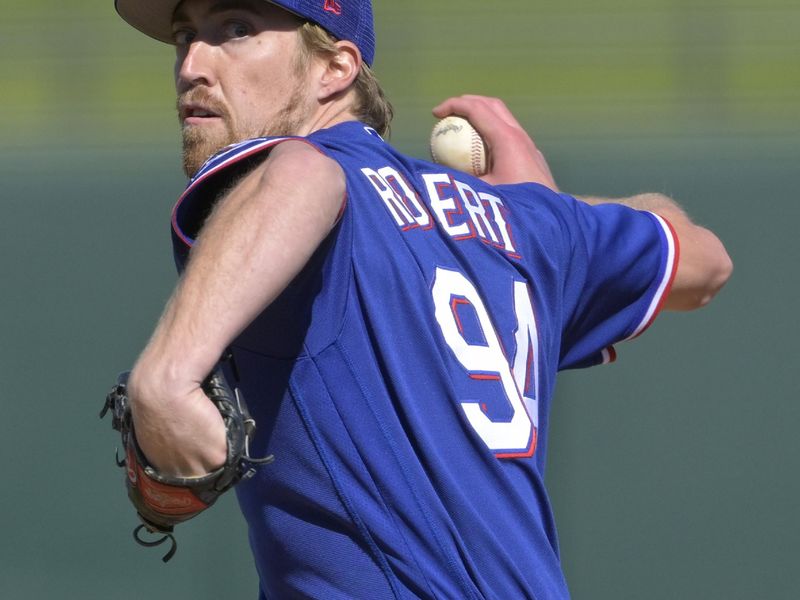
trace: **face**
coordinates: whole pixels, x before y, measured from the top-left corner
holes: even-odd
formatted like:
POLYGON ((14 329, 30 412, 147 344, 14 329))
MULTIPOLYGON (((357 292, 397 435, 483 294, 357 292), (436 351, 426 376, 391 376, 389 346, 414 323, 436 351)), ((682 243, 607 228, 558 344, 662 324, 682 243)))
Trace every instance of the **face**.
POLYGON ((262 0, 185 0, 177 8, 173 17, 173 30, 176 47, 175 75, 179 117, 182 126, 184 169, 188 176, 195 173, 207 158, 227 145, 255 137, 297 134, 312 114, 313 96, 309 93, 308 76, 298 53, 299 43, 298 28, 300 21, 292 15, 262 0))

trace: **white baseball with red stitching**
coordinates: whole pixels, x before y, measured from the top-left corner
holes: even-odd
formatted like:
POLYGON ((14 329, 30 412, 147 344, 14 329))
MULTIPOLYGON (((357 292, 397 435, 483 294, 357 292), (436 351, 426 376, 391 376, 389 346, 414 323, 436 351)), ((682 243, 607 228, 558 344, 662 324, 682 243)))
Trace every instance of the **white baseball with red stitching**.
POLYGON ((430 146, 431 154, 434 162, 469 173, 476 176, 481 176, 486 173, 487 167, 485 143, 473 126, 466 119, 456 116, 448 116, 436 123, 431 134, 430 146))

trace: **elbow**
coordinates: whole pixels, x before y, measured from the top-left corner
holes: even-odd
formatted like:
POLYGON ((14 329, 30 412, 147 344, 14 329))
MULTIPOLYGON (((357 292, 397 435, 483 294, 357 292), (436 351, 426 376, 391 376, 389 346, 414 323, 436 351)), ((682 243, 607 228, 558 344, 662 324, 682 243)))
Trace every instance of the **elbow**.
POLYGON ((705 307, 712 301, 725 285, 732 275, 733 269, 733 262, 721 242, 706 230, 705 243, 701 245, 693 245, 687 248, 691 252, 682 253, 675 282, 665 305, 666 309, 676 311, 690 311, 705 307))
POLYGON ((721 249, 714 280, 714 284, 715 288, 712 297, 726 284, 732 275, 734 267, 733 261, 723 246, 721 249))
POLYGON ((733 262, 723 247, 714 260, 707 273, 705 289, 699 296, 696 308, 701 308, 707 305, 712 301, 725 285, 733 274, 733 262))
POLYGON ((733 274, 733 262, 722 242, 715 235, 711 234, 713 241, 707 251, 708 255, 706 266, 707 271, 706 278, 706 286, 707 290, 701 306, 707 305, 725 285, 733 274))
POLYGON ((726 284, 732 275, 733 271, 733 262, 722 244, 718 242, 717 247, 706 253, 702 275, 696 278, 698 283, 693 293, 684 296, 684 304, 678 310, 693 310, 705 307, 713 300, 726 284))

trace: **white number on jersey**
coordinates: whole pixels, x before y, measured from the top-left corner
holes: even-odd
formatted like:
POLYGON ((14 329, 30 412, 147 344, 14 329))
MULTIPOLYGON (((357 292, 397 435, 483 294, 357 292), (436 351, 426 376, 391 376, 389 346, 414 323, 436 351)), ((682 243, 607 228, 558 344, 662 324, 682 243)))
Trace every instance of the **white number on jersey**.
POLYGON ((538 333, 529 288, 524 282, 513 282, 514 311, 517 319, 515 358, 512 363, 508 361, 495 327, 480 295, 472 283, 461 272, 437 268, 432 293, 435 309, 435 316, 446 342, 459 362, 473 379, 499 381, 512 413, 509 421, 492 421, 481 408, 481 403, 473 400, 460 403, 467 420, 477 434, 499 458, 529 457, 535 452, 538 422, 538 333), (465 339, 457 311, 460 304, 468 304, 474 309, 485 344, 470 343, 465 339))

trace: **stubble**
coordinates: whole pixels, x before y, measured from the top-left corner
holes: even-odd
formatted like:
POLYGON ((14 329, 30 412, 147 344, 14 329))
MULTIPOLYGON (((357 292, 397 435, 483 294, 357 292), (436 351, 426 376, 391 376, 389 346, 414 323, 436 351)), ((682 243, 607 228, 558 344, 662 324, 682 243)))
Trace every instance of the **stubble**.
POLYGON ((199 126, 186 126, 182 127, 183 169, 187 176, 191 177, 204 165, 206 161, 220 151, 233 144, 260 137, 276 137, 296 135, 309 113, 308 100, 305 96, 302 84, 298 81, 286 101, 273 116, 262 119, 260 124, 238 124, 229 113, 206 98, 207 94, 197 88, 189 91, 179 100, 201 101, 207 106, 211 105, 220 116, 223 124, 222 129, 211 130, 207 127, 199 126))

